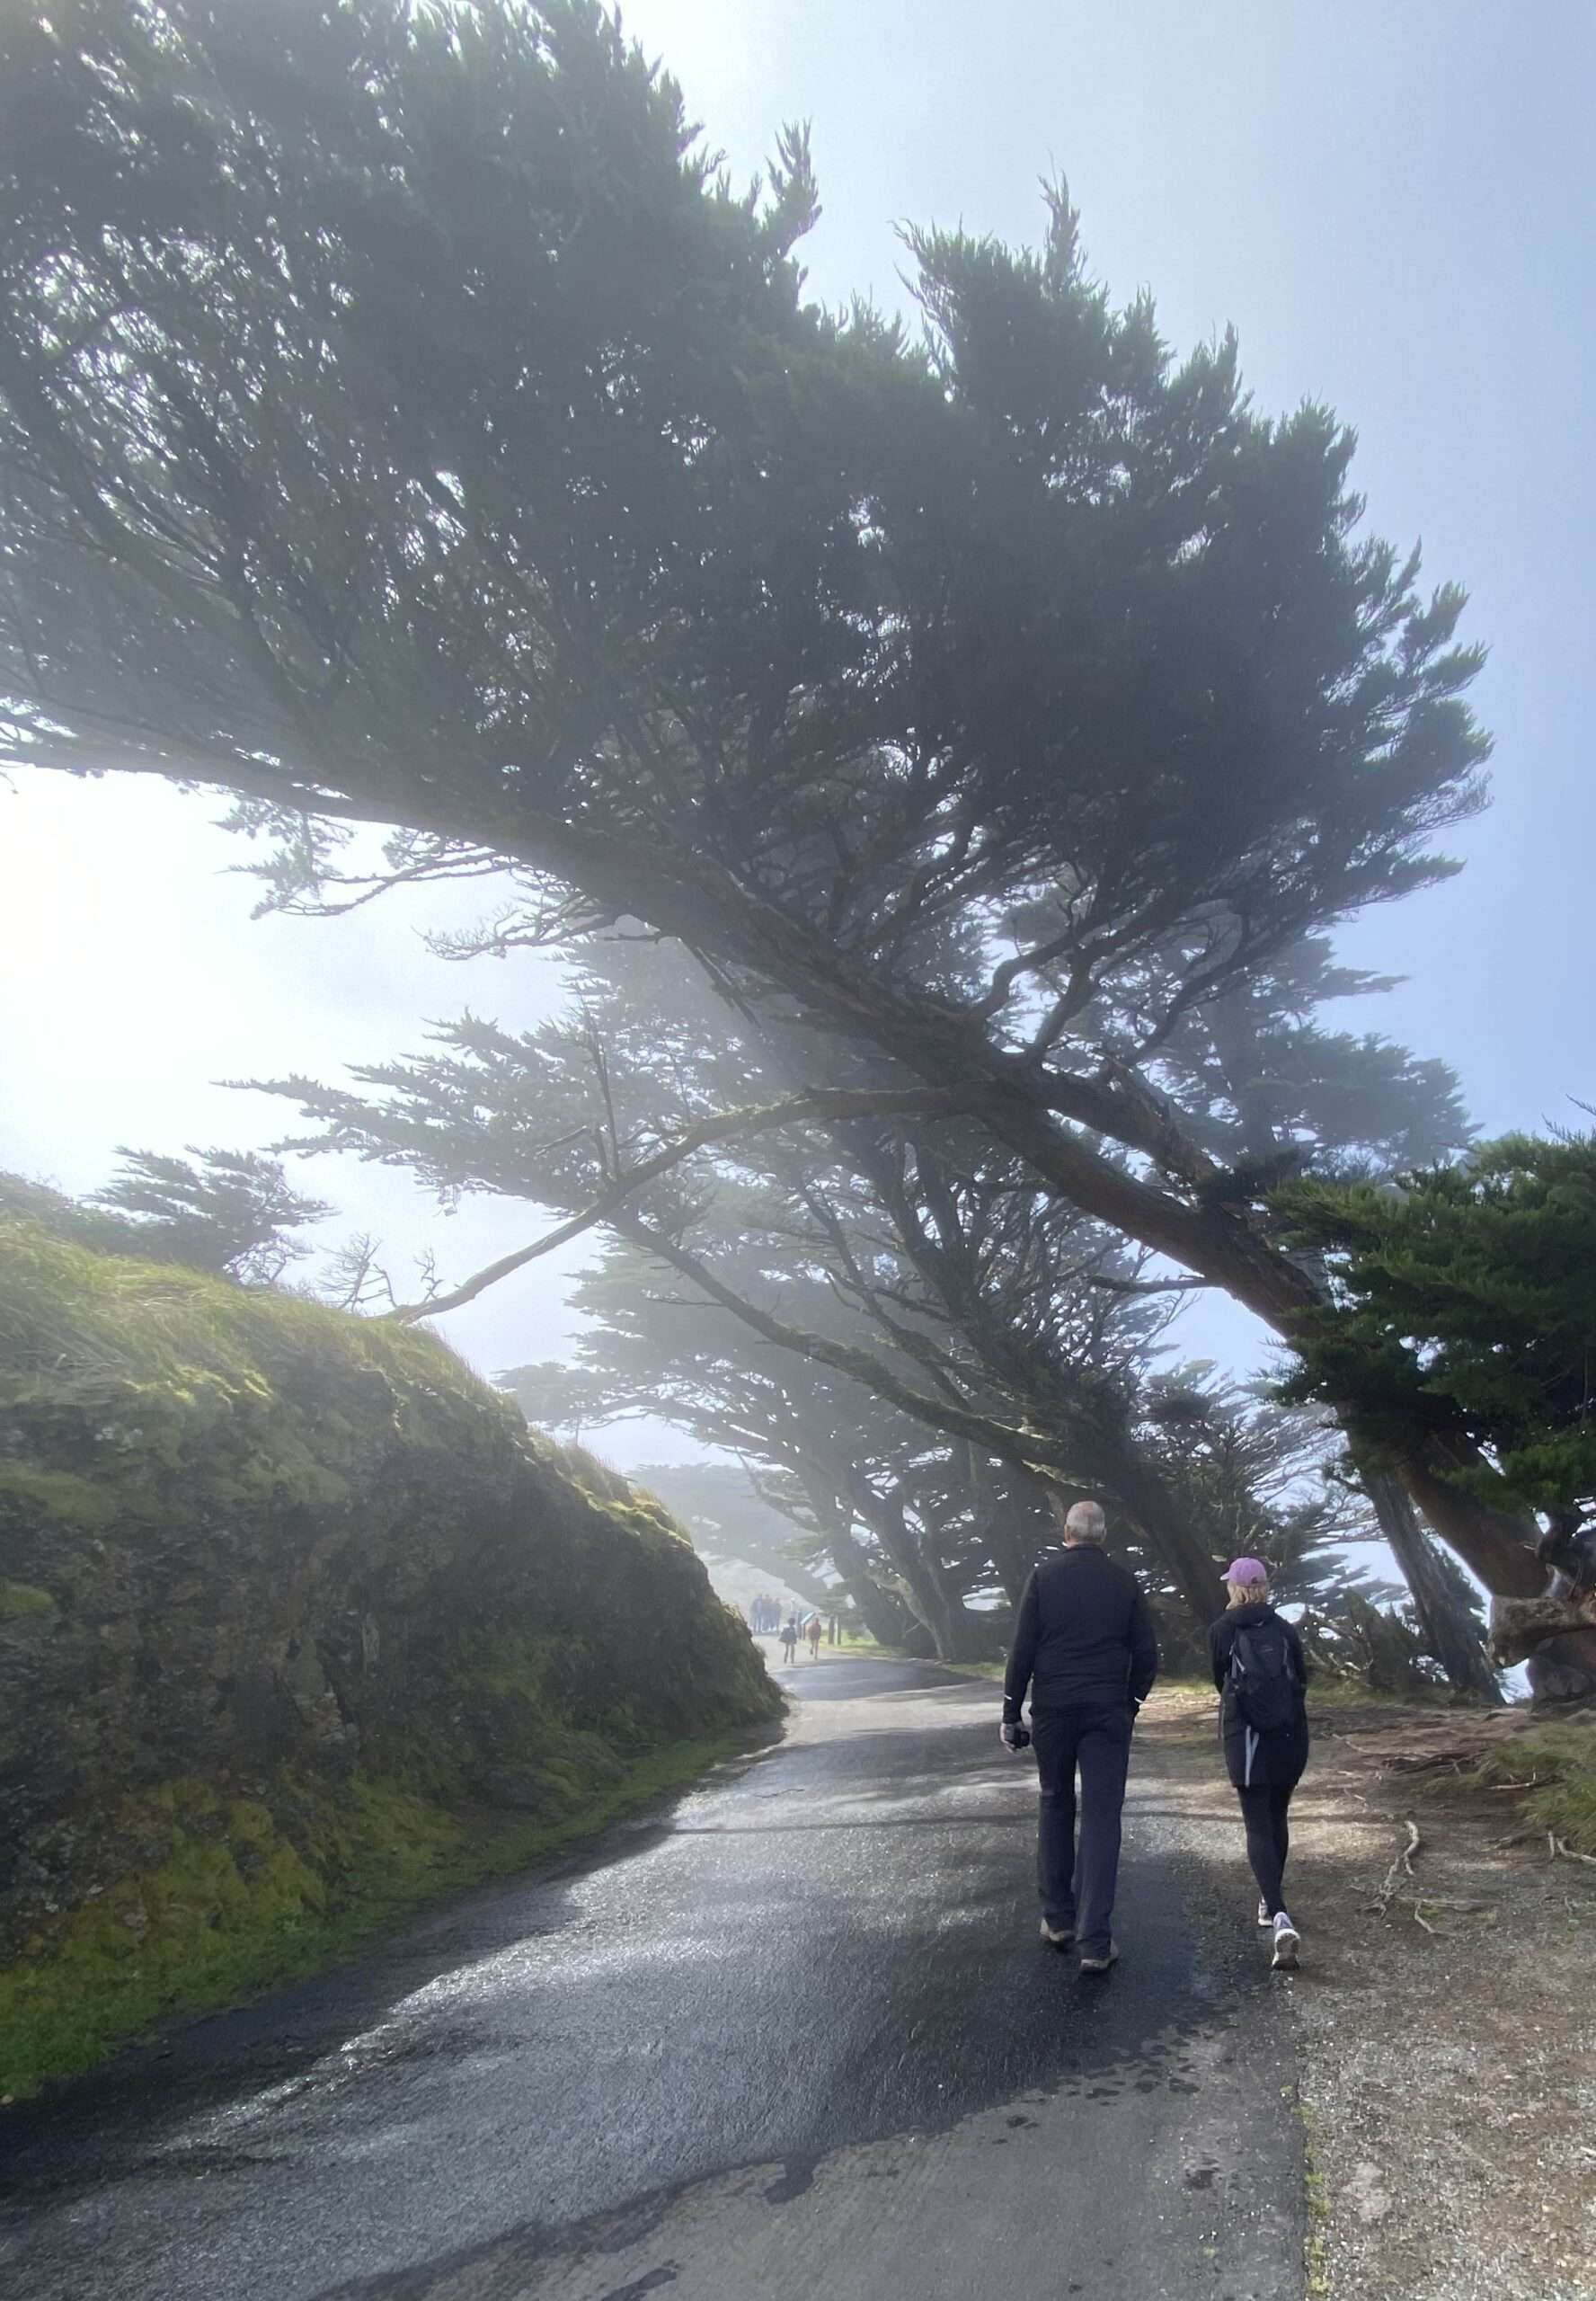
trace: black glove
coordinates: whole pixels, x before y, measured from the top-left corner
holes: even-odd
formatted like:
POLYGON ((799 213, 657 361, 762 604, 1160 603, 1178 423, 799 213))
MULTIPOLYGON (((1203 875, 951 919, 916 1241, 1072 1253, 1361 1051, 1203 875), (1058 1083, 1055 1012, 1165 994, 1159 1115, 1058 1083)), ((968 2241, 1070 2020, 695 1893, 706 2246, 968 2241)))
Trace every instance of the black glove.
POLYGON ((1000 1737, 1005 1747, 1012 1753, 1022 1751, 1031 1745, 1032 1737, 1028 1729, 1016 1721, 1004 1721, 1000 1727, 1000 1737))

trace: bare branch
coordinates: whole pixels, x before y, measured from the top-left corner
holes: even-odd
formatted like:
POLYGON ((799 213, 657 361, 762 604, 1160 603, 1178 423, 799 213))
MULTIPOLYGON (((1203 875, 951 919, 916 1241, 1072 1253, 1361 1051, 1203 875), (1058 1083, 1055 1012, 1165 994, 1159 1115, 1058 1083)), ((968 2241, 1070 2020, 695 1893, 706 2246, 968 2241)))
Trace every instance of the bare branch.
POLYGON ((453 1291, 417 1303, 397 1307, 393 1314, 402 1324, 440 1315, 472 1302, 494 1284, 609 1220, 639 1191, 709 1145, 744 1140, 784 1127, 810 1121, 950 1115, 969 1107, 971 1097, 966 1090, 928 1088, 915 1090, 834 1090, 792 1097, 772 1106, 712 1115, 617 1179, 612 1187, 590 1205, 528 1246, 495 1260, 453 1291))

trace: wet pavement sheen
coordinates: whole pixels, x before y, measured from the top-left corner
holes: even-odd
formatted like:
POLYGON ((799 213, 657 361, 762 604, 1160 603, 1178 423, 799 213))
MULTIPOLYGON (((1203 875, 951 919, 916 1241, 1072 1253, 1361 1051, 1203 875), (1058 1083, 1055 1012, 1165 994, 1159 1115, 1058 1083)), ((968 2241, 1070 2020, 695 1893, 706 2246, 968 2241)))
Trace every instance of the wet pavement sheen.
POLYGON ((1086 2301, 1295 2301, 1301 2292, 1300 2163, 1284 2012, 1260 1965, 1239 1872, 1215 1879, 1147 1755, 1132 1770, 1114 1972, 1094 1981, 1036 1941, 1033 1767, 998 1747, 997 1688, 917 1665, 807 1660, 776 1675, 798 1696, 789 1733, 775 1748, 723 1767, 664 1816, 616 1828, 568 1863, 457 1897, 333 1973, 184 2029, 35 2107, 1 2113, 0 2287, 36 2301, 296 2301, 356 2294, 417 2301, 627 2301, 669 2290, 674 2301, 970 2301, 1080 2296, 1086 2301))

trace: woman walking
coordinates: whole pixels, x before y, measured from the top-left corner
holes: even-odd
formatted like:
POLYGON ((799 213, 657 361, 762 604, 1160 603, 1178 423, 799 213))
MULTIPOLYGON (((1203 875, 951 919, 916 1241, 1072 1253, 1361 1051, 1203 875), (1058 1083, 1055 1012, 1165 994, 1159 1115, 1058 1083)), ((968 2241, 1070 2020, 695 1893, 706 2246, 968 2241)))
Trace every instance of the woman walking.
POLYGON ((1298 1632, 1277 1613, 1271 1601, 1267 1568, 1258 1559, 1240 1558, 1225 1570, 1228 1612, 1209 1630, 1214 1682, 1221 1698, 1220 1732, 1228 1769, 1241 1804, 1249 1861, 1259 1888, 1258 1923, 1272 1932, 1273 1968, 1291 1968, 1298 1961, 1300 1938, 1283 1902, 1283 1876, 1289 1848, 1288 1812, 1290 1798, 1307 1764, 1309 1739, 1305 1699, 1306 1665, 1298 1632))

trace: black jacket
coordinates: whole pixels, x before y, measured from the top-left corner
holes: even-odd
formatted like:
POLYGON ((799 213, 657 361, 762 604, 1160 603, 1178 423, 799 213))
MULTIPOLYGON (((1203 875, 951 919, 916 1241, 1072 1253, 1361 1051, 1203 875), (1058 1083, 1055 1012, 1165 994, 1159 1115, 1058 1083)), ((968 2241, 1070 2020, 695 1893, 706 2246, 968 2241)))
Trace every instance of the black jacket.
POLYGON ((1299 1780, 1308 1761, 1309 1736, 1305 1705, 1291 1726, 1269 1735, 1251 1734, 1226 1696, 1232 1645, 1238 1631, 1272 1619, 1279 1621, 1291 1652, 1299 1685, 1306 1686, 1308 1673, 1297 1630, 1266 1604, 1255 1604, 1231 1609, 1210 1628, 1209 1643, 1215 1685, 1221 1694, 1220 1736, 1229 1777, 1234 1786, 1281 1785, 1299 1780))
POLYGON ((1157 1675, 1159 1657, 1146 1599, 1133 1575, 1095 1546, 1081 1545, 1043 1560, 1032 1572, 1022 1597, 1005 1684, 1004 1720, 1016 1723, 1029 1687, 1033 1711, 1078 1707, 1121 1707, 1144 1700, 1157 1675))

